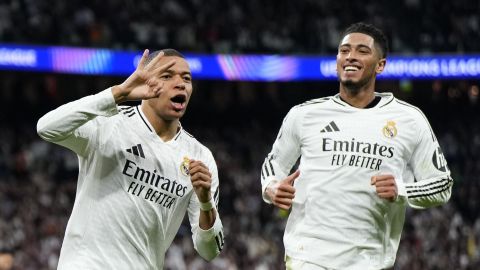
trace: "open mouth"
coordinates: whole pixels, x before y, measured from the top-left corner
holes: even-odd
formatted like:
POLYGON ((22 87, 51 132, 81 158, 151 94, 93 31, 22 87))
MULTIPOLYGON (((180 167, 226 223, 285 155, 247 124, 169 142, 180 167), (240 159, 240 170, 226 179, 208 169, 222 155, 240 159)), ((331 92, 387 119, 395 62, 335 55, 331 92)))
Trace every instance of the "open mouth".
POLYGON ((182 94, 178 94, 170 99, 175 110, 183 110, 185 107, 186 103, 186 99, 187 99, 186 95, 182 94))

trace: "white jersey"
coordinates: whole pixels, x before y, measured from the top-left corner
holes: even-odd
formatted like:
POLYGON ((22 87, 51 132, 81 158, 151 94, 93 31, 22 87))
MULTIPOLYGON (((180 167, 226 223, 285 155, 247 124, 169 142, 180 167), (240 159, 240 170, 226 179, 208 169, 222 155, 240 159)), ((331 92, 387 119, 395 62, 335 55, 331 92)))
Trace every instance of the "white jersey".
POLYGON ((210 151, 182 129, 176 135, 171 141, 165 142, 158 136, 138 106, 134 107, 116 106, 110 88, 95 95, 88 96, 60 107, 42 117, 37 124, 37 130, 42 138, 73 150, 78 156, 80 165, 76 197, 72 213, 68 223, 61 251, 58 269, 162 269, 166 251, 174 238, 187 211, 192 230, 194 246, 201 256, 207 259, 211 259, 218 255, 223 246, 223 229, 218 212, 213 227, 208 230, 202 230, 198 225, 200 212, 198 199, 193 189, 184 158, 199 160, 207 165, 212 175, 212 193, 218 204, 219 181, 216 164, 210 151))
POLYGON ((290 215, 285 229, 284 242, 287 256, 319 265, 331 269, 381 269, 393 266, 403 227, 406 205, 416 208, 426 208, 444 203, 449 199, 453 182, 441 150, 425 116, 418 108, 397 99, 390 93, 374 93, 382 99, 375 107, 367 109, 355 108, 341 100, 339 95, 312 100, 292 108, 285 118, 277 138, 262 167, 261 177, 264 199, 269 202, 264 190, 270 182, 285 179, 300 156, 300 175, 294 183, 296 191, 290 215), (370 185, 371 177, 378 174, 394 174, 400 197, 393 203, 377 197, 375 186, 370 185))

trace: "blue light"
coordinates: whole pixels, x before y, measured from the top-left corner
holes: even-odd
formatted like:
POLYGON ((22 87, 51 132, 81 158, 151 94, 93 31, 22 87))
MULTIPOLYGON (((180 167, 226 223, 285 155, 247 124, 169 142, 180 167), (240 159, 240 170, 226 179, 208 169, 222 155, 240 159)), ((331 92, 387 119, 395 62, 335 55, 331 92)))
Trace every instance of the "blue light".
MULTIPOLYGON (((258 81, 319 81, 326 80, 333 81, 337 79, 335 57, 303 57, 272 55, 220 55, 186 54, 186 58, 190 65, 193 77, 199 79, 258 81)), ((0 70, 13 70, 78 74, 126 76, 133 72, 142 52, 123 51, 104 49, 61 47, 52 46, 48 47, 7 44, 0 44, 0 70)), ((386 68, 378 79, 392 79, 396 80, 407 79, 447 79, 480 78, 480 55, 440 55, 438 56, 393 56, 388 58, 386 68)))

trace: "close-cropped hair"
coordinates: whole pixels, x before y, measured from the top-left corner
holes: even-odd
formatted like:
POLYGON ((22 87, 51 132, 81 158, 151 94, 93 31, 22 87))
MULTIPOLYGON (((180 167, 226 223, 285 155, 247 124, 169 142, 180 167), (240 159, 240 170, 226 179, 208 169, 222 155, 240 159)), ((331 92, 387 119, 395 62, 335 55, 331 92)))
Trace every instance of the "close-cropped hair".
POLYGON ((164 52, 164 56, 174 56, 179 57, 185 59, 185 57, 183 54, 176 50, 174 49, 169 48, 165 49, 159 50, 153 52, 149 54, 146 60, 146 64, 147 64, 155 58, 160 52, 164 52))
POLYGON ((350 25, 346 30, 345 30, 342 36, 343 37, 351 33, 360 33, 365 34, 370 36, 374 39, 374 43, 377 48, 380 49, 381 54, 380 54, 382 58, 386 58, 389 48, 387 37, 385 35, 381 30, 374 26, 370 24, 369 24, 361 22, 350 25))

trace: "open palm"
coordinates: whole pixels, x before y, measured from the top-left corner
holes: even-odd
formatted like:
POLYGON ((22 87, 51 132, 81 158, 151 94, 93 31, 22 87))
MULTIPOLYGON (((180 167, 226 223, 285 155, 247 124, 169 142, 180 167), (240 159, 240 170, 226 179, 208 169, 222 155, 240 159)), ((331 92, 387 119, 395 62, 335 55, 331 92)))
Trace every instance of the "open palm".
POLYGON ((167 70, 175 64, 174 60, 170 61, 163 65, 158 64, 160 60, 165 54, 161 51, 153 60, 148 63, 146 62, 150 51, 145 50, 136 69, 117 89, 119 98, 117 103, 125 101, 151 99, 159 96, 163 87, 163 83, 160 79, 160 74, 167 70))

